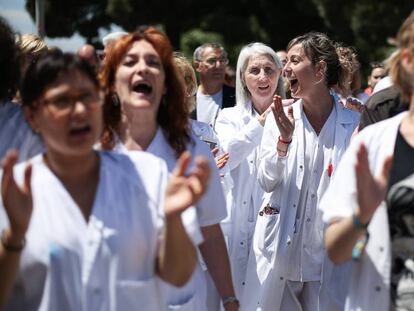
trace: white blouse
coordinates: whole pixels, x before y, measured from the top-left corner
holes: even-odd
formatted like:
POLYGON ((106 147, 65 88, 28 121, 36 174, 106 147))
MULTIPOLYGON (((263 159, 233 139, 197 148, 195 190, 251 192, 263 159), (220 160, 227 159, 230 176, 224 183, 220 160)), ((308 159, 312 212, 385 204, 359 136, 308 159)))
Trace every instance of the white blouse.
MULTIPOLYGON (((123 155, 98 151, 100 158, 100 175, 92 211, 88 223, 84 218, 79 208, 62 183, 45 164, 42 155, 37 156, 31 160, 33 166, 32 173, 33 215, 26 235, 27 243, 22 255, 19 272, 7 310, 136 310, 137 306, 145 305, 147 310, 160 310, 162 302, 155 277, 155 260, 164 221, 163 204, 167 175, 165 164, 157 158, 141 152, 136 152, 128 157, 123 155)), ((2 203, 0 209, 0 230, 8 226, 8 220, 2 203)), ((18 183, 23 183, 24 163, 15 167, 15 176, 18 183)))

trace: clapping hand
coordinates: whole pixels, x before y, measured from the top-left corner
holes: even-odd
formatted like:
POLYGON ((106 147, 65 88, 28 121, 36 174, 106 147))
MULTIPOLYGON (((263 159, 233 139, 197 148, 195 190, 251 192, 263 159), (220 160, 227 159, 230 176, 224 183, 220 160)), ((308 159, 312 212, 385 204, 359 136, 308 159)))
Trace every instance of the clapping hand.
POLYGON ((374 213, 380 204, 384 200, 388 187, 388 178, 390 169, 392 162, 392 156, 387 157, 383 165, 382 171, 380 175, 374 178, 370 171, 368 159, 368 154, 365 146, 362 143, 357 152, 357 161, 355 167, 356 178, 357 196, 359 211, 355 211, 362 223, 368 223, 371 219, 374 213))
POLYGON ((218 169, 222 169, 227 163, 229 158, 229 153, 227 153, 227 152, 220 155, 217 155, 217 154, 219 150, 216 146, 213 150, 211 150, 212 153, 215 159, 216 165, 218 169))
POLYGON ((31 172, 32 168, 30 164, 27 164, 24 174, 24 182, 22 186, 17 185, 13 174, 13 168, 17 161, 18 155, 16 151, 12 151, 7 153, 2 163, 3 171, 1 190, 1 194, 3 199, 3 204, 9 219, 11 232, 16 236, 23 237, 25 234, 29 225, 33 207, 31 191, 31 172))
POLYGON ((167 186, 165 204, 165 213, 167 217, 181 214, 185 210, 189 207, 197 203, 207 189, 211 171, 207 160, 203 158, 197 158, 195 161, 195 166, 191 173, 186 176, 185 173, 191 161, 191 157, 189 152, 184 152, 178 160, 169 182, 167 186))
POLYGON ((280 133, 280 138, 284 141, 291 141, 293 133, 295 127, 295 123, 293 113, 293 107, 290 106, 288 109, 288 114, 286 115, 283 108, 281 96, 275 95, 273 99, 273 103, 270 105, 272 111, 278 128, 280 133))

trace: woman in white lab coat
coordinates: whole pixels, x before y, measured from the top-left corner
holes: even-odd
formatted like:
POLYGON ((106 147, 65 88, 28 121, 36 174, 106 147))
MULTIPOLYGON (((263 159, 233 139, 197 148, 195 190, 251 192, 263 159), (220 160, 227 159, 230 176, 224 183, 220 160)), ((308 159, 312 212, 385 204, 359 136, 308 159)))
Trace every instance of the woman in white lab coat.
POLYGON ((330 283, 332 265, 327 262, 323 242, 323 225, 320 214, 317 210, 318 203, 329 184, 331 178, 342 155, 349 143, 351 135, 359 120, 357 113, 347 110, 331 96, 329 90, 333 85, 340 84, 343 72, 333 43, 326 35, 319 33, 308 33, 292 40, 288 46, 288 61, 284 68, 285 76, 289 79, 292 96, 301 99, 288 108, 287 115, 282 106, 281 99, 277 97, 272 106, 272 113, 268 115, 262 139, 258 174, 259 182, 266 192, 270 192, 270 198, 260 210, 253 238, 253 250, 250 257, 242 305, 245 310, 340 310, 343 303, 343 297, 336 297, 337 286, 346 285, 338 276, 330 283))
MULTIPOLYGON (((150 27, 145 30, 127 35, 115 42, 107 52, 104 65, 100 76, 106 93, 104 108, 105 127, 102 142, 103 148, 117 150, 121 152, 143 150, 165 159, 169 172, 173 169, 179 156, 186 150, 190 151, 194 156, 201 155, 208 159, 212 170, 212 177, 207 191, 195 209, 188 210, 183 214, 185 227, 195 245, 200 245, 200 250, 213 278, 219 286, 221 296, 234 296, 229 265, 224 239, 218 223, 226 216, 225 203, 217 168, 208 146, 190 133, 188 121, 188 106, 184 99, 185 89, 184 82, 174 63, 172 47, 166 35, 157 29, 150 27)), ((206 304, 205 279, 199 265, 191 281, 182 288, 166 288, 169 307, 183 310, 204 309, 206 304)))
POLYGON ((230 214, 222 224, 223 228, 228 239, 228 245, 232 267, 232 274, 236 292, 240 296, 243 290, 248 259, 254 227, 259 209, 262 205, 264 193, 257 180, 257 174, 259 149, 266 117, 275 94, 284 96, 282 76, 282 65, 274 50, 261 43, 254 43, 244 46, 239 55, 236 72, 236 107, 223 109, 216 120, 216 131, 223 149, 229 154, 228 166, 234 185, 227 203, 230 214))
POLYGON ((414 249, 413 222, 414 164, 412 160, 414 152, 414 12, 403 23, 396 37, 398 48, 390 59, 390 75, 393 82, 398 88, 405 101, 410 103, 409 111, 370 126, 361 131, 352 142, 338 168, 338 174, 321 202, 324 220, 329 224, 325 234, 325 242, 328 253, 334 262, 339 263, 354 258, 351 281, 347 297, 345 310, 376 310, 380 311, 413 309, 413 267, 414 249))
POLYGON ((30 65, 21 89, 24 109, 32 129, 41 136, 46 149, 45 153, 32 158, 29 163, 15 164, 18 156, 16 152, 9 153, 4 160, 1 182, 2 203, 0 209, 0 227, 2 231, 0 247, 0 306, 10 310, 134 310, 143 304, 146 310, 161 310, 162 302, 155 275, 177 286, 184 284, 191 276, 196 260, 195 250, 181 223, 181 212, 197 201, 207 184, 209 168, 205 160, 200 162, 191 177, 183 177, 189 160, 185 154, 174 176, 166 190, 167 171, 163 160, 143 153, 128 156, 96 151, 92 148, 101 135, 102 125, 102 94, 93 68, 75 56, 55 51, 30 65))

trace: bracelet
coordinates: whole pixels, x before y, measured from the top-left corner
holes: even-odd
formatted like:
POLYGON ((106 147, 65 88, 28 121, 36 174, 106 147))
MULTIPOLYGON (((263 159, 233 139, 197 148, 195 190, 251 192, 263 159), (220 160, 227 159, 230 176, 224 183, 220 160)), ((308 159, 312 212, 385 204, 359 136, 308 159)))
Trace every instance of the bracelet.
POLYGON ((23 239, 20 243, 19 245, 12 245, 7 243, 6 238, 6 232, 7 231, 3 230, 0 239, 0 241, 5 251, 10 252, 21 252, 25 246, 26 242, 26 240, 24 237, 23 239))
POLYGON ((239 300, 234 296, 227 296, 222 298, 222 303, 223 307, 228 304, 231 303, 236 303, 239 307, 240 305, 239 300))
POLYGON ((369 222, 365 224, 362 223, 359 218, 355 213, 353 213, 352 218, 352 223, 355 229, 360 230, 367 230, 369 223, 369 222))
POLYGON ((278 141, 286 145, 288 145, 292 142, 292 138, 291 137, 290 141, 287 141, 283 140, 279 135, 278 140, 278 141))

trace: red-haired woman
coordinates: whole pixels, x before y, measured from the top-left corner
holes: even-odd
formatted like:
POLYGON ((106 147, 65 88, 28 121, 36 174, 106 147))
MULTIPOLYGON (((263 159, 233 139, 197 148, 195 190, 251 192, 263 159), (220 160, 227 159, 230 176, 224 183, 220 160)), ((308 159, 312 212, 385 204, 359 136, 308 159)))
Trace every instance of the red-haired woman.
MULTIPOLYGON (((208 190, 195 209, 188 210, 183 214, 185 226, 195 245, 200 243, 204 237, 204 243, 200 246, 200 250, 214 280, 222 297, 234 296, 226 247, 219 223, 226 215, 225 202, 220 183, 219 175, 213 158, 207 145, 191 135, 188 126, 188 107, 185 101, 185 89, 184 82, 175 65, 171 45, 165 34, 152 27, 125 36, 112 45, 107 52, 105 62, 100 77, 105 90, 104 118, 105 126, 102 142, 103 149, 114 149, 120 151, 144 150, 160 157, 166 161, 169 172, 173 169, 179 155, 188 149, 194 156, 201 155, 209 159, 213 173, 208 190)), ((193 309, 204 310, 206 303, 205 281, 200 265, 190 282, 182 288, 168 288, 167 298, 169 305, 187 310, 193 309)), ((230 299, 229 308, 236 303, 230 299)))

